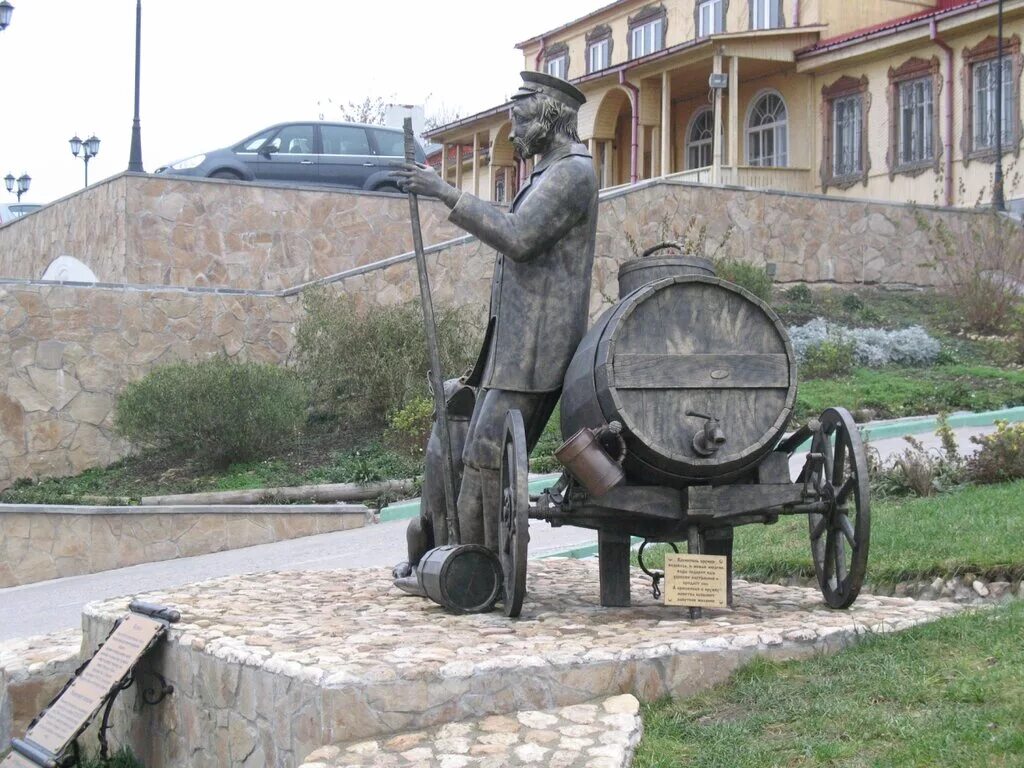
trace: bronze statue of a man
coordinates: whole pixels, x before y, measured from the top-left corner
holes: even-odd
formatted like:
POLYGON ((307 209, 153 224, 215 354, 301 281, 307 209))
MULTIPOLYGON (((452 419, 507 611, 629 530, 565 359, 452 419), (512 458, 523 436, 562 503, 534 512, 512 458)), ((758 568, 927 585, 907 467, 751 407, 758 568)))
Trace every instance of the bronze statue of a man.
POLYGON ((480 389, 469 425, 463 457, 465 466, 457 504, 463 544, 477 543, 496 550, 501 494, 499 474, 506 411, 516 408, 522 412, 529 450, 534 447, 559 398, 566 369, 587 328, 598 206, 598 184, 591 156, 577 135, 577 114, 586 97, 567 81, 537 72, 523 72, 521 89, 512 98, 512 130, 510 137, 521 159, 538 158, 532 172, 516 196, 508 213, 452 186, 429 169, 407 164, 395 173, 403 190, 439 199, 451 209, 450 220, 498 251, 492 280, 488 329, 478 364, 480 389))

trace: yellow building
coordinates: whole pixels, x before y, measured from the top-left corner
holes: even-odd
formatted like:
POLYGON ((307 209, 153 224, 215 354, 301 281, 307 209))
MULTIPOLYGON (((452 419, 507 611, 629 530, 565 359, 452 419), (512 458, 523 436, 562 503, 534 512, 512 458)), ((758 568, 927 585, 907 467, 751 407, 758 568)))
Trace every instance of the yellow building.
MULTIPOLYGON (((991 200, 997 141, 1003 144, 1006 198, 1024 208, 1024 181, 1017 167, 1022 137, 1021 85, 1024 0, 1003 0, 1003 98, 997 100, 999 0, 667 0, 620 0, 519 44, 526 68, 546 71, 573 81, 589 98, 579 114, 580 137, 590 147, 603 188, 669 175, 694 182, 967 207, 991 200), (994 128, 1001 109, 1002 137, 994 128)), ((438 165, 448 180, 489 200, 509 201, 526 169, 516 162, 509 141, 509 104, 504 104, 431 131, 429 139, 445 146, 438 165)))

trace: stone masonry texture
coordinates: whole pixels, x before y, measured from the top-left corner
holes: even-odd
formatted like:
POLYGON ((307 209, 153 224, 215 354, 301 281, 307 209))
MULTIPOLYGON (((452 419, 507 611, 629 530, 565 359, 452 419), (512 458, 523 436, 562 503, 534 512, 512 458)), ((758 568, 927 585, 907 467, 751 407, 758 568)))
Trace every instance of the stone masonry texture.
POLYGON ((362 527, 370 510, 363 505, 246 505, 191 507, 94 507, 18 505, 0 505, 0 588, 165 560, 257 545, 317 534, 362 527))
MULTIPOLYGON (((690 694, 720 682, 751 657, 794 658, 843 647, 864 633, 895 631, 962 610, 951 603, 863 595, 849 611, 828 610, 818 590, 736 582, 734 610, 707 610, 703 619, 689 620, 686 609, 667 608, 651 597, 649 581, 634 571, 631 608, 613 609, 599 607, 597 562, 555 559, 531 562, 523 617, 511 621, 499 613, 453 617, 429 601, 405 595, 393 587, 386 569, 269 573, 214 580, 136 597, 179 608, 182 620, 146 662, 172 681, 176 693, 158 707, 141 707, 132 695, 120 697, 113 716, 115 739, 130 746, 148 768, 188 765, 197 768, 238 766, 295 768, 320 748, 371 741, 381 744, 396 736, 517 712, 547 712, 629 693, 642 701, 690 694)), ((83 649, 95 648, 126 609, 127 597, 88 605, 83 616, 83 649)))

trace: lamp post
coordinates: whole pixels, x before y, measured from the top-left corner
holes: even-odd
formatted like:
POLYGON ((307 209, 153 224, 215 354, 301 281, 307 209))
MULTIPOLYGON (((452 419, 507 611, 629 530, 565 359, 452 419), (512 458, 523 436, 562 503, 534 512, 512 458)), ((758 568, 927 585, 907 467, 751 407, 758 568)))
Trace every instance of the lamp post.
POLYGON ((78 157, 81 151, 85 166, 85 187, 88 187, 88 166, 89 160, 97 155, 100 147, 100 139, 94 135, 83 141, 76 135, 69 140, 71 151, 74 156, 78 157))
POLYGON ((140 92, 140 61, 141 39, 141 0, 137 0, 136 15, 135 77, 134 102, 134 116, 132 129, 128 170, 134 172, 144 172, 142 160, 140 119, 139 114, 140 92))
POLYGON ((996 152, 993 191, 993 206, 996 211, 1006 211, 1002 160, 1003 148, 1003 55, 1004 51, 1003 40, 1003 12, 1004 0, 999 0, 998 7, 997 55, 996 78, 995 119, 996 126, 995 145, 996 152))
POLYGON ((0 0, 0 31, 4 31, 10 23, 14 8, 7 0, 0 0))
POLYGON ((19 203, 22 195, 30 189, 31 178, 28 174, 24 174, 16 179, 12 174, 8 174, 4 179, 5 185, 8 192, 15 194, 19 203))

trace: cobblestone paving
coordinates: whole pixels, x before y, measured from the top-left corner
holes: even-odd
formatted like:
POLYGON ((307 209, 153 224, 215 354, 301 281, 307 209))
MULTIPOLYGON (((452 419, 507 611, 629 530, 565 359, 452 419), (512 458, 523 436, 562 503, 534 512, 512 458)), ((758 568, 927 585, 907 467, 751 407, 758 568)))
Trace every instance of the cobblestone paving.
POLYGON ((382 739, 321 748, 308 756, 301 768, 406 768, 413 766, 424 768, 507 768, 519 766, 545 766, 549 768, 626 768, 631 764, 633 752, 643 732, 637 698, 627 694, 595 702, 545 711, 526 711, 445 725, 435 731, 419 731, 382 739))
MULTIPOLYGON (((900 630, 962 609, 953 603, 864 595, 846 612, 827 609, 818 590, 735 581, 733 610, 706 610, 703 619, 691 620, 686 609, 665 607, 651 597, 650 584, 637 569, 633 575, 631 608, 603 608, 599 605, 597 561, 532 560, 523 617, 513 622, 499 613, 453 617, 427 600, 407 596, 391 586, 387 569, 264 573, 219 579, 137 597, 178 607, 183 621, 173 627, 161 656, 164 673, 175 683, 175 695, 162 706, 143 713, 115 712, 115 735, 143 753, 148 768, 189 764, 192 768, 300 764, 307 755, 326 745, 373 740, 380 746, 398 734, 419 732, 496 715, 580 705, 629 692, 642 701, 691 694, 723 680, 756 653, 786 659, 841 648, 863 633, 900 630), (147 738, 155 730, 164 735, 157 745, 147 738)), ((87 605, 83 622, 86 648, 96 645, 126 608, 127 598, 87 605)), ((521 742, 520 746, 549 749, 543 742, 521 742)))

